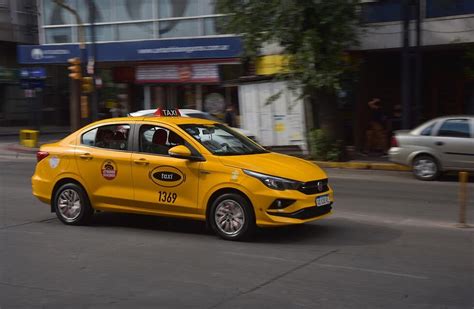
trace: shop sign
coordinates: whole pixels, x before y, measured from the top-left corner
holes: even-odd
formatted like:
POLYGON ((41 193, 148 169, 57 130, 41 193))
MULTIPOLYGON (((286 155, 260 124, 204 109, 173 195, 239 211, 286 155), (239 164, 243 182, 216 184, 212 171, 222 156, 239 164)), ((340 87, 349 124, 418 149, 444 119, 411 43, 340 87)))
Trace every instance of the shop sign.
POLYGON ((136 69, 136 82, 141 83, 200 83, 219 82, 218 65, 214 63, 182 63, 180 64, 147 65, 139 66, 136 69))
POLYGON ((288 68, 289 62, 289 55, 269 55, 265 56, 257 57, 256 66, 256 75, 272 75, 277 74, 286 73, 290 72, 288 68))

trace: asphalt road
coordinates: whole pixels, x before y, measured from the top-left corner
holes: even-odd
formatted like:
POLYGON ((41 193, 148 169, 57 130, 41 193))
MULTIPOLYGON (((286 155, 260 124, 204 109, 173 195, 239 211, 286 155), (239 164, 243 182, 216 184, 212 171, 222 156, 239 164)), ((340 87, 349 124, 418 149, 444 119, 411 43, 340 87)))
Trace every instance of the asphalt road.
MULTIPOLYGON (((203 223, 144 216, 100 213, 89 227, 72 227, 63 225, 50 213, 48 207, 31 196, 30 179, 35 162, 27 158, 13 158, 5 156, 0 159, 0 308, 32 307, 143 308, 440 308, 474 308, 474 250, 473 243, 474 229, 461 229, 454 227, 457 217, 457 184, 454 177, 431 183, 415 181, 409 173, 390 172, 327 170, 336 193, 335 211, 332 216, 306 225, 275 229, 259 230, 253 242, 225 242, 207 231, 203 223)), ((471 194, 469 220, 474 226, 474 194, 471 194)), ((474 193, 474 183, 468 187, 474 193)))

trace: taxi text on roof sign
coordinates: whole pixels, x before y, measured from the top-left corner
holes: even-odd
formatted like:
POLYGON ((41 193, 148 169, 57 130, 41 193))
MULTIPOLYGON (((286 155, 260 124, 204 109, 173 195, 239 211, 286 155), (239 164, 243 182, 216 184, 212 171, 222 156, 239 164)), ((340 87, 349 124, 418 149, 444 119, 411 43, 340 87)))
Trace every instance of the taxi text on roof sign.
POLYGON ((164 109, 158 108, 154 114, 155 115, 159 117, 177 117, 181 116, 181 115, 178 109, 164 109))

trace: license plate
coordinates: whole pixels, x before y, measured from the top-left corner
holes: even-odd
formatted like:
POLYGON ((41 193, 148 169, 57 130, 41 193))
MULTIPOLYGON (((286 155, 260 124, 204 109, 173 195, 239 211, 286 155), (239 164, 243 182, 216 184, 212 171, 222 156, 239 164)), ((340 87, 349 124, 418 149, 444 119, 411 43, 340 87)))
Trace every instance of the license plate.
POLYGON ((320 196, 316 198, 316 205, 317 207, 326 205, 330 203, 330 200, 328 195, 323 195, 325 196, 320 196))

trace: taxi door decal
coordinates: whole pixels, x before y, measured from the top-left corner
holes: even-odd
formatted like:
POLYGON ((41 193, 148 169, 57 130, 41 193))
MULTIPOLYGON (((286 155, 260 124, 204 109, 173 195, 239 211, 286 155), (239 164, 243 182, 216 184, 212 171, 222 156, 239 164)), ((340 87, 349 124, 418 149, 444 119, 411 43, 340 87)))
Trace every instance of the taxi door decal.
POLYGON ((117 167, 117 166, 114 161, 110 160, 106 160, 102 165, 101 169, 101 173, 104 178, 108 180, 112 180, 116 178, 118 172, 117 167))
POLYGON ((160 166, 153 169, 149 174, 149 178, 156 184, 163 187, 176 187, 182 184, 186 179, 186 175, 182 173, 179 169, 171 166, 160 166))

